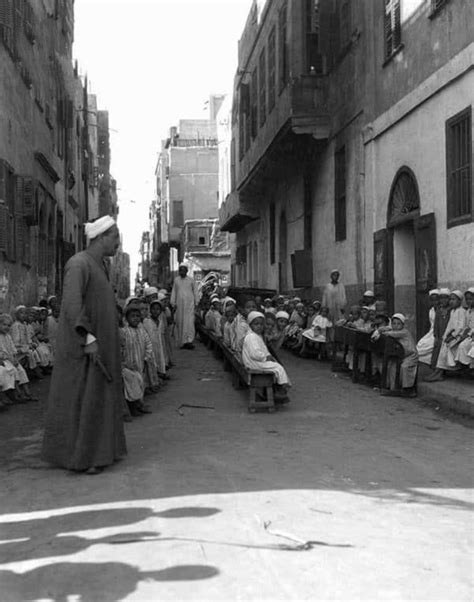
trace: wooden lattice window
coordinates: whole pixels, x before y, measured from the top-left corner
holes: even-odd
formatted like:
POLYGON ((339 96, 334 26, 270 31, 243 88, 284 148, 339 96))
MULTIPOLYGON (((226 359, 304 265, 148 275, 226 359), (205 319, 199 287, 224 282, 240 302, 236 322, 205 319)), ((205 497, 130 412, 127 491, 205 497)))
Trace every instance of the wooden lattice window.
POLYGON ((446 122, 446 151, 447 173, 447 204, 448 226, 453 226, 473 220, 472 159, 472 110, 470 106, 453 117, 446 122))
POLYGON ((306 11, 305 18, 306 22, 305 26, 306 36, 306 70, 310 73, 322 73, 324 70, 323 59, 320 50, 320 19, 319 0, 306 0, 306 11))
POLYGON ((335 241, 342 241, 346 239, 346 154, 345 147, 341 147, 335 154, 335 237, 335 241))
POLYGON ((276 87, 276 36, 275 27, 273 27, 271 31, 269 36, 268 47, 268 112, 270 113, 273 109, 275 105, 276 87))
POLYGON ((384 28, 385 60, 388 60, 401 46, 401 13, 400 0, 385 0, 384 28))

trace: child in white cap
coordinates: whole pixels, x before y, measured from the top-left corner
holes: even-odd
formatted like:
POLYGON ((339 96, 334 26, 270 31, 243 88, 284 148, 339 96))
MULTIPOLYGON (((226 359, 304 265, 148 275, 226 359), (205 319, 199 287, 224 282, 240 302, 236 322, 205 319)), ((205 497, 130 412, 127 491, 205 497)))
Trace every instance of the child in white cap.
POLYGON ((388 364, 387 383, 383 383, 382 395, 401 395, 407 397, 416 397, 416 382, 418 366, 418 356, 415 343, 413 337, 406 327, 406 318, 402 313, 397 313, 392 316, 391 323, 391 327, 383 327, 379 328, 379 332, 396 340, 401 344, 404 350, 405 354, 400 367, 401 392, 396 389, 396 360, 389 360, 388 364))
POLYGON ((431 364, 432 355, 434 347, 434 325, 436 313, 436 310, 439 304, 439 289, 433 289, 429 291, 429 304, 430 302, 429 316, 430 330, 417 342, 417 349, 419 357, 419 362, 429 365, 431 364))
POLYGON ((470 287, 465 294, 466 311, 467 315, 466 322, 466 327, 464 332, 456 354, 456 361, 463 370, 474 370, 474 287, 470 287))
POLYGON ((250 330, 245 337, 242 350, 242 359, 245 366, 249 369, 257 370, 261 372, 266 372, 274 374, 276 381, 275 401, 281 402, 285 402, 289 401, 287 394, 288 389, 291 385, 286 372, 282 365, 276 361, 269 351, 264 341, 263 336, 265 325, 265 315, 257 311, 253 311, 249 313, 247 320, 250 328, 250 330))

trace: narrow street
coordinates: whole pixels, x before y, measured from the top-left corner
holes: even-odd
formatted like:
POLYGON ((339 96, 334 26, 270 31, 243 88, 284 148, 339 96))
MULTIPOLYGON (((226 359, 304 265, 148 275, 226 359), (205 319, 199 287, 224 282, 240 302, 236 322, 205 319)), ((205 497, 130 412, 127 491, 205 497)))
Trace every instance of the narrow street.
POLYGON ((173 379, 153 401, 154 413, 127 425, 129 457, 96 478, 47 468, 38 458, 41 430, 41 408, 31 404, 14 408, 1 416, 1 467, 0 588, 2 602, 21 600, 153 600, 404 599, 472 600, 472 432, 467 421, 457 423, 411 401, 383 397, 330 372, 329 366, 284 356, 294 382, 291 405, 275 414, 247 414, 245 391, 233 391, 228 374, 200 343, 194 352, 179 351, 173 379), (191 408, 185 404, 212 408, 191 408))

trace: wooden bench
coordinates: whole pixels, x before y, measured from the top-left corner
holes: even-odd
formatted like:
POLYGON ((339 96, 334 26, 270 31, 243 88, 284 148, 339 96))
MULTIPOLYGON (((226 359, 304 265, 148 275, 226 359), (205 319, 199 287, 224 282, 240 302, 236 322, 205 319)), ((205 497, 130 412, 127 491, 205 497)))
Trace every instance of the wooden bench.
POLYGON ((361 373, 359 369, 361 354, 365 352, 366 356, 364 375, 369 381, 371 376, 371 360, 373 352, 383 357, 381 381, 382 388, 387 387, 387 382, 388 364, 390 360, 396 360, 396 387, 400 390, 400 367, 404 357, 404 350, 401 344, 394 339, 388 336, 382 336, 375 342, 371 337, 372 334, 345 327, 336 327, 334 331, 333 362, 332 371, 339 371, 344 369, 347 352, 351 348, 353 352, 353 363, 352 378, 353 382, 359 382, 361 373), (343 357, 341 362, 338 356, 338 345, 343 351, 343 357))
POLYGON ((274 375, 272 374, 247 369, 243 364, 239 357, 225 344, 223 340, 210 331, 202 324, 196 324, 196 329, 202 342, 208 348, 212 350, 218 358, 223 360, 224 366, 224 370, 232 372, 232 383, 234 388, 247 387, 249 392, 248 407, 249 412, 253 413, 260 409, 267 409, 270 413, 275 410, 273 386, 274 384, 274 375), (259 391, 262 391, 266 399, 260 399, 259 391))

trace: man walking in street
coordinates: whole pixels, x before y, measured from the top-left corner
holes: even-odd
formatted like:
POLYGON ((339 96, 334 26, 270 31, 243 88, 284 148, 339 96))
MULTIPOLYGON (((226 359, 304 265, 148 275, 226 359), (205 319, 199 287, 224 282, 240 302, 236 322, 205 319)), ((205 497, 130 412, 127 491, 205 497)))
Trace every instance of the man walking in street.
POLYGON ((175 279, 171 295, 171 304, 175 311, 175 320, 177 332, 177 339, 179 346, 183 349, 194 349, 195 327, 195 308, 199 301, 197 287, 194 279, 187 276, 188 268, 182 264, 178 271, 179 276, 175 279))
POLYGON ((104 259, 115 254, 119 246, 119 232, 114 219, 108 215, 86 225, 85 230, 89 243, 87 250, 75 254, 65 266, 63 294, 57 337, 56 355, 46 412, 42 456, 44 460, 67 469, 95 474, 127 453, 122 418, 123 404, 119 334, 114 291, 109 281, 104 259))

